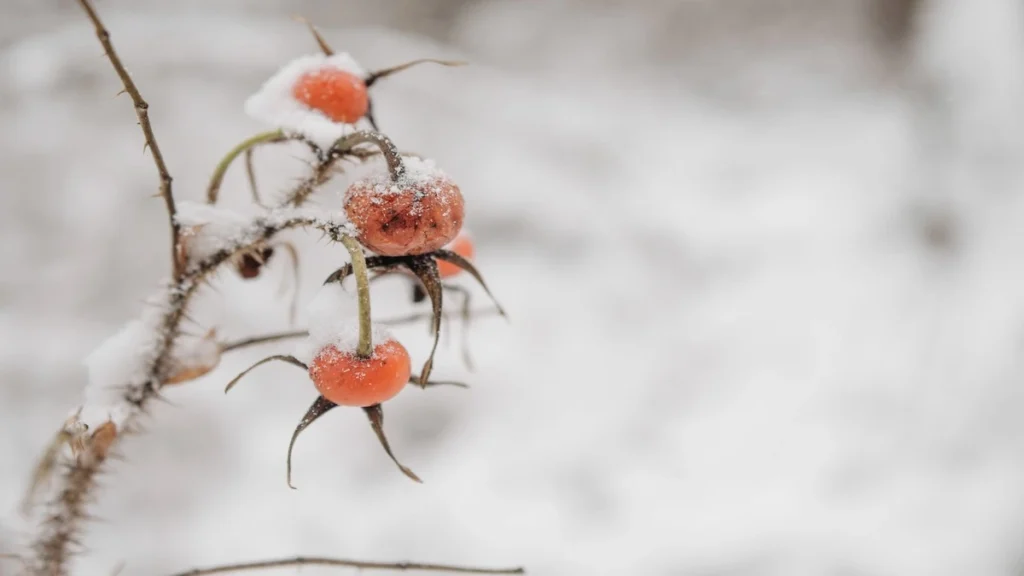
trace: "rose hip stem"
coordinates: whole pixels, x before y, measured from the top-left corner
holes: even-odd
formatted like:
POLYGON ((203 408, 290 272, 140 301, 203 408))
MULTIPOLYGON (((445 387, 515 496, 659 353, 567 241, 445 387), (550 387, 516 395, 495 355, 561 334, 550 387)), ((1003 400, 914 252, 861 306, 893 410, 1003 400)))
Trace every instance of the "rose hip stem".
POLYGON ((247 139, 237 145, 227 153, 223 159, 217 165, 209 183, 207 191, 207 202, 214 205, 217 201, 219 189, 227 170, 236 158, 243 153, 248 151, 261 144, 279 142, 286 139, 285 135, 279 130, 277 130, 258 134, 247 139))
MULTIPOLYGON (((359 311, 359 338, 356 354, 362 358, 370 358, 373 351, 369 283, 366 263, 361 244, 355 239, 349 236, 342 236, 341 241, 350 254, 353 272, 356 279, 359 311)), ((387 164, 391 180, 397 183, 405 174, 405 166, 396 146, 387 136, 376 131, 362 130, 338 139, 331 148, 332 152, 343 153, 360 144, 369 143, 376 145, 381 151, 387 164)))
POLYGON ((348 251, 351 258, 353 273, 356 279, 358 299, 359 337, 356 353, 358 357, 366 359, 371 358, 373 351, 369 283, 365 258, 362 247, 353 237, 342 235, 341 241, 348 251))
POLYGON ((332 152, 343 154, 360 144, 371 143, 377 146, 381 151, 386 161, 391 180, 397 183, 405 174, 406 168, 399 152, 392 140, 382 133, 370 130, 361 130, 338 139, 331 148, 332 152))

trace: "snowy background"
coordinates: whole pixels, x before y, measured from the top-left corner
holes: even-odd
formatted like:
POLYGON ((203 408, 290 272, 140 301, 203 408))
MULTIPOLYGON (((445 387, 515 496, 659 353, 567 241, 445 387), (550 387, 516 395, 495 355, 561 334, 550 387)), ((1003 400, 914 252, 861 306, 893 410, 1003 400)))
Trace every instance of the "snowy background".
MULTIPOLYGON (((305 376, 285 364, 264 367, 225 398, 221 388, 239 369, 289 343, 236 353, 206 378, 168 392, 142 436, 131 438, 104 489, 77 573, 158 574, 202 565, 297 554, 527 567, 534 575, 855 576, 992 576, 1024 573, 1024 237, 1020 105, 1024 91, 1024 6, 1014 0, 918 1, 912 29, 905 30, 895 0, 542 1, 241 2, 103 0, 97 5, 145 96, 180 198, 200 199, 217 157, 260 127, 242 114, 242 101, 282 62, 316 49, 303 28, 287 18, 298 11, 320 23, 329 41, 374 68, 424 56, 470 59, 468 69, 423 67, 382 82, 373 92, 380 126, 405 148, 432 155, 462 185, 481 268, 513 320, 480 319, 471 331, 477 373, 462 369, 454 336, 438 360, 436 375, 467 380, 473 389, 408 390, 386 406, 388 429, 397 454, 426 481, 416 486, 393 469, 359 411, 335 411, 307 431, 295 450, 295 492, 283 480, 288 435, 315 395, 305 376)), ((81 394, 85 354, 134 315, 168 267, 164 213, 131 109, 79 9, 71 1, 1 0, 0 10, 0 243, 0 551, 15 550, 29 528, 16 510, 36 456, 81 394)), ((230 339, 287 328, 288 270, 281 259, 255 284, 225 272, 192 313, 230 339)), ((297 233, 302 259, 301 300, 344 258, 342 249, 297 233)), ((305 167, 293 148, 258 153, 264 192, 283 190, 305 167)), ((395 279, 376 288, 375 313, 394 317, 410 311, 406 285, 395 279)), ((233 169, 222 192, 230 204, 245 206, 242 170, 233 169)), ((428 349, 423 326, 401 331, 417 359, 428 349)), ((316 198, 320 206, 336 206, 340 180, 316 198)))

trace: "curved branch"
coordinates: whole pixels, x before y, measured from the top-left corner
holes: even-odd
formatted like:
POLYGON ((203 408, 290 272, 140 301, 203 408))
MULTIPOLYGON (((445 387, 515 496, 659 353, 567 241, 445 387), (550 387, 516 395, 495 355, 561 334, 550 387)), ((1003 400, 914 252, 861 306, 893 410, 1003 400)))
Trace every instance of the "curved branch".
POLYGON ((276 130, 255 135, 241 142, 229 151, 216 166, 207 189, 207 203, 213 204, 217 202, 220 187, 227 170, 238 156, 249 151, 255 147, 264 144, 281 142, 288 139, 280 130, 276 130))

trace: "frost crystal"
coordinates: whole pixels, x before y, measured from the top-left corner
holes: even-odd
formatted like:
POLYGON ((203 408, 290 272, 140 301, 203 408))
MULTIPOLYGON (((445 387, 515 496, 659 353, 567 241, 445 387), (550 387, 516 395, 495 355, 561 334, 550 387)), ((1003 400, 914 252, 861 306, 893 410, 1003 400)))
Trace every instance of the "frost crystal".
POLYGON ((353 131, 353 125, 335 122, 319 111, 312 109, 295 99, 292 92, 294 85, 303 75, 328 67, 348 72, 361 78, 366 78, 367 72, 347 53, 340 53, 330 56, 319 54, 299 57, 284 66, 245 101, 245 113, 259 121, 281 129, 288 133, 300 135, 325 148, 341 137, 353 131))
MULTIPOLYGON (((339 282, 333 282, 323 286, 308 306, 307 311, 309 330, 309 336, 298 344, 295 351, 295 357, 308 365, 321 349, 332 344, 342 352, 355 352, 358 344, 359 332, 357 317, 357 302, 354 294, 347 293, 339 282)), ((372 342, 376 345, 393 337, 384 327, 374 325, 372 333, 372 342)))

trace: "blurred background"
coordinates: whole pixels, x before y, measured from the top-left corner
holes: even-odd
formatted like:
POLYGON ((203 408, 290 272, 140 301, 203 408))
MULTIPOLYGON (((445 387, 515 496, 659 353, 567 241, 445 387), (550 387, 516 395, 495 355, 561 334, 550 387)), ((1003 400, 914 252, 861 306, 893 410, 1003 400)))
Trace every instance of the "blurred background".
MULTIPOLYGON (((435 375, 470 382, 472 389, 408 390, 387 405, 387 428, 398 456, 426 481, 416 486, 393 469, 358 411, 334 411, 306 432, 295 450, 295 492, 285 486, 284 459, 289 434, 315 395, 305 376, 288 365, 268 365, 225 398, 222 385, 256 358, 293 349, 287 342, 237 352, 204 379, 170 390, 106 481, 76 567, 79 574, 159 574, 197 566, 296 554, 528 567, 533 575, 843 576, 1024 574, 1024 197, 1021 193, 1021 98, 1024 87, 1024 4, 1016 0, 396 0, 385 2, 96 0, 114 40, 144 94, 180 199, 200 200, 215 163, 233 144, 263 128, 243 114, 241 102, 284 62, 317 49, 293 13, 317 22, 329 42, 373 69, 420 57, 465 58, 473 66, 457 69, 424 66, 383 81, 372 90, 379 125, 403 147, 432 156, 461 184, 481 269, 512 320, 477 319, 469 334, 477 369, 468 373, 459 358, 459 324, 448 326, 435 375)), ((36 457, 82 395, 85 354, 134 315, 168 269, 165 218, 130 105, 77 5, 69 0, 1 0, 0 10, 0 373, 0 552, 17 550, 33 527, 17 511, 36 457)), ((293 281, 282 258, 254 283, 224 271, 191 311, 197 322, 229 339, 286 329, 293 281)), ((302 254, 299 299, 304 304, 344 254, 313 235, 293 234, 302 254)), ((299 149, 275 148, 256 154, 264 194, 281 193, 307 167, 299 149)), ((414 311, 407 284, 396 278, 375 287, 375 314, 392 318, 414 311)), ((247 210, 243 170, 234 168, 221 191, 227 204, 247 210)), ((400 330, 416 359, 428 351, 424 325, 400 330)), ((315 198, 321 207, 339 206, 340 178, 315 198)))

